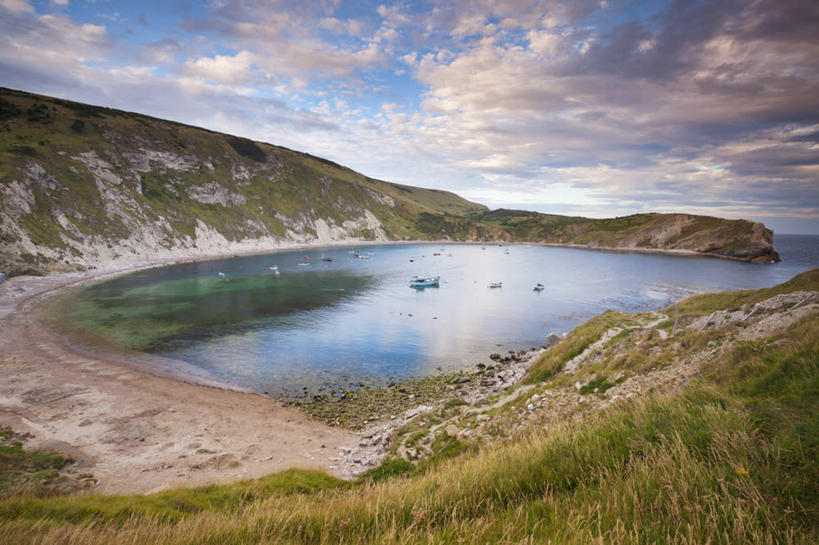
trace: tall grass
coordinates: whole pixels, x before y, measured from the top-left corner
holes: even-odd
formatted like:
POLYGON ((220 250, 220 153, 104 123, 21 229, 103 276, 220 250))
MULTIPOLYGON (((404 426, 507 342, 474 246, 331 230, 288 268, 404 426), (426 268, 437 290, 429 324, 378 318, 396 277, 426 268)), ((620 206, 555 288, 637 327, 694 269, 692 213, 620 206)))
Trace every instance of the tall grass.
MULTIPOLYGON (((0 503, 0 542, 54 544, 214 544, 527 543, 716 543, 816 543, 819 538, 819 326, 815 315, 802 320, 779 338, 736 345, 703 369, 703 377, 680 392, 618 405, 605 412, 556 426, 548 431, 534 430, 519 438, 462 454, 413 477, 343 486, 326 485, 264 490, 244 501, 195 501, 196 509, 187 510, 173 504, 172 495, 129 498, 133 508, 115 514, 107 509, 109 498, 85 497, 10 500, 0 503), (76 515, 75 506, 83 505, 83 516, 76 515)), ((220 486, 188 492, 214 494, 220 486)))

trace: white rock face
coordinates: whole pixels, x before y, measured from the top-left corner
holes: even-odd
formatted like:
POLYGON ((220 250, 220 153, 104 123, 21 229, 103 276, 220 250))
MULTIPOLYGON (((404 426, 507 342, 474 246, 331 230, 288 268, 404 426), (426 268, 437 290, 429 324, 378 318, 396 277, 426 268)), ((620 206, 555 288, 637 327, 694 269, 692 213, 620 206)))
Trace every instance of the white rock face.
POLYGON ((211 181, 202 185, 189 188, 188 195, 193 199, 199 202, 207 204, 218 204, 226 207, 229 205, 245 205, 246 199, 242 194, 232 192, 221 185, 214 181, 211 181))
POLYGON ((113 166, 109 163, 99 158, 94 151, 91 151, 82 153, 78 156, 71 158, 83 163, 92 174, 97 181, 118 185, 122 182, 122 178, 113 172, 113 166))
POLYGON ((122 153, 131 164, 132 169, 138 172, 144 172, 173 170, 186 172, 196 170, 200 162, 194 157, 178 155, 170 152, 142 148, 138 152, 122 153))

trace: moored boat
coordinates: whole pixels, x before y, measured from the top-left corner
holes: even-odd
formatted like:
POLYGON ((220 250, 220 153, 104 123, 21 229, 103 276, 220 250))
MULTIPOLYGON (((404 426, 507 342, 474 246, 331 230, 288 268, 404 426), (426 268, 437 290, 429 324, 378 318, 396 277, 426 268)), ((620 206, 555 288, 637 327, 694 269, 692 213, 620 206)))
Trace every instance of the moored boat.
POLYGON ((489 288, 502 288, 502 282, 500 281, 492 281, 494 282, 490 282, 488 285, 489 288))
POLYGON ((545 286, 541 283, 539 282, 534 286, 533 291, 541 291, 545 289, 545 286))
POLYGON ((440 276, 415 276, 410 280, 409 286, 413 288, 438 287, 439 286, 440 276))

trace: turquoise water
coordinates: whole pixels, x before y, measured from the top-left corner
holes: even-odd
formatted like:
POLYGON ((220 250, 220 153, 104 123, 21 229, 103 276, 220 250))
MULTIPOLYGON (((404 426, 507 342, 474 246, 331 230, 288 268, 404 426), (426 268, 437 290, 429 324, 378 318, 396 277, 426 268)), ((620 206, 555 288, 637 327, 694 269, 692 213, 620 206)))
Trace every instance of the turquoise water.
POLYGON ((517 245, 402 245, 359 248, 369 259, 356 259, 347 248, 286 252, 177 265, 137 272, 91 286, 78 293, 63 320, 76 330, 90 332, 123 346, 187 362, 222 382, 286 397, 323 388, 384 381, 472 367, 490 354, 542 345, 548 332, 565 332, 606 309, 640 311, 664 307, 673 301, 696 292, 771 286, 819 264, 819 237, 782 237, 774 242, 784 261, 770 266, 707 258, 611 253, 517 245), (441 275, 440 288, 409 289, 409 278, 423 274, 441 275), (488 289, 490 281, 503 281, 503 288, 488 289), (547 286, 541 293, 531 290, 538 281, 547 286), (272 275, 269 266, 277 265, 282 274, 272 275))

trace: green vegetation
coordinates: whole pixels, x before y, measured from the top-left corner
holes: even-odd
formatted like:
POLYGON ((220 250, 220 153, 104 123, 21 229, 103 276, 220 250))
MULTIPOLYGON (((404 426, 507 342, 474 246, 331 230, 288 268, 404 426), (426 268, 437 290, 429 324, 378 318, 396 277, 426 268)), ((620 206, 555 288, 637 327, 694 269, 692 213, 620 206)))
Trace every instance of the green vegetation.
MULTIPOLYGON (((433 457, 416 464, 395 457, 352 484, 344 484, 317 473, 285 472, 256 481, 133 497, 72 496, 51 498, 14 498, 0 501, 0 538, 9 543, 137 544, 326 543, 714 543, 778 543, 811 544, 819 541, 819 323, 815 311, 770 337, 726 344, 720 356, 704 361, 699 378, 680 391, 650 396, 544 429, 538 426, 478 449, 441 432, 436 437, 433 457)), ((579 351, 609 326, 628 327, 645 323, 646 316, 608 313, 583 325, 553 349, 555 356, 535 368, 529 382, 537 387, 553 387, 558 377, 546 371, 579 351)), ((769 290, 700 296, 681 302, 681 320, 697 316, 726 302, 748 304, 794 289, 819 289, 819 271, 812 271, 769 290)), ((687 330, 667 340, 635 327, 632 334, 619 337, 621 351, 663 347, 687 355, 709 343, 717 346, 725 331, 701 332, 687 330)), ((612 380, 606 379, 617 347, 610 344, 592 365, 598 390, 612 380)), ((513 418, 518 407, 512 406, 506 416, 513 418)), ((414 423, 409 435, 422 430, 414 423)))
POLYGON ((771 232, 751 222, 675 214, 644 214, 601 220, 507 210, 492 211, 449 192, 395 184, 366 177, 329 160, 275 146, 142 115, 0 88, 0 184, 20 184, 14 191, 0 192, 0 206, 11 220, 2 223, 0 238, 13 242, 0 248, 0 259, 10 275, 33 269, 81 269, 89 257, 88 240, 108 255, 152 252, 162 248, 196 247, 204 228, 232 241, 261 238, 282 239, 294 236, 317 236, 318 220, 344 229, 344 237, 366 239, 421 240, 524 241, 599 247, 682 249, 749 260, 767 261, 779 259, 771 248, 771 232), (20 242, 30 238, 39 250, 30 254, 20 242))
MULTIPOLYGON (((800 274, 788 281, 773 287, 759 290, 743 290, 713 293, 692 296, 680 302, 677 306, 681 315, 698 316, 706 315, 720 309, 735 310, 744 305, 752 304, 776 295, 803 290, 819 290, 819 269, 814 269, 800 274)), ((673 306, 666 310, 673 313, 673 306)))
MULTIPOLYGON (((393 416, 421 404, 429 404, 446 398, 452 393, 449 389, 451 381, 464 373, 451 373, 434 375, 418 379, 407 379, 384 387, 372 387, 368 385, 348 390, 344 389, 336 391, 334 395, 317 395, 294 403, 313 417, 332 425, 336 425, 356 430, 365 427, 367 423, 384 416, 393 416)), ((461 399, 448 401, 447 409, 465 403, 461 399)))
POLYGON ((551 348, 535 363, 531 367, 526 381, 532 383, 545 381, 560 372, 565 364, 583 352, 587 347, 600 338, 604 332, 628 316, 624 313, 609 310, 600 315, 589 320, 584 324, 576 328, 563 340, 555 346, 551 348))
POLYGON ((66 489, 65 479, 60 477, 59 472, 70 460, 56 453, 25 450, 21 442, 17 440, 12 430, 7 428, 0 428, 0 498, 21 494, 42 495, 48 495, 66 489))

